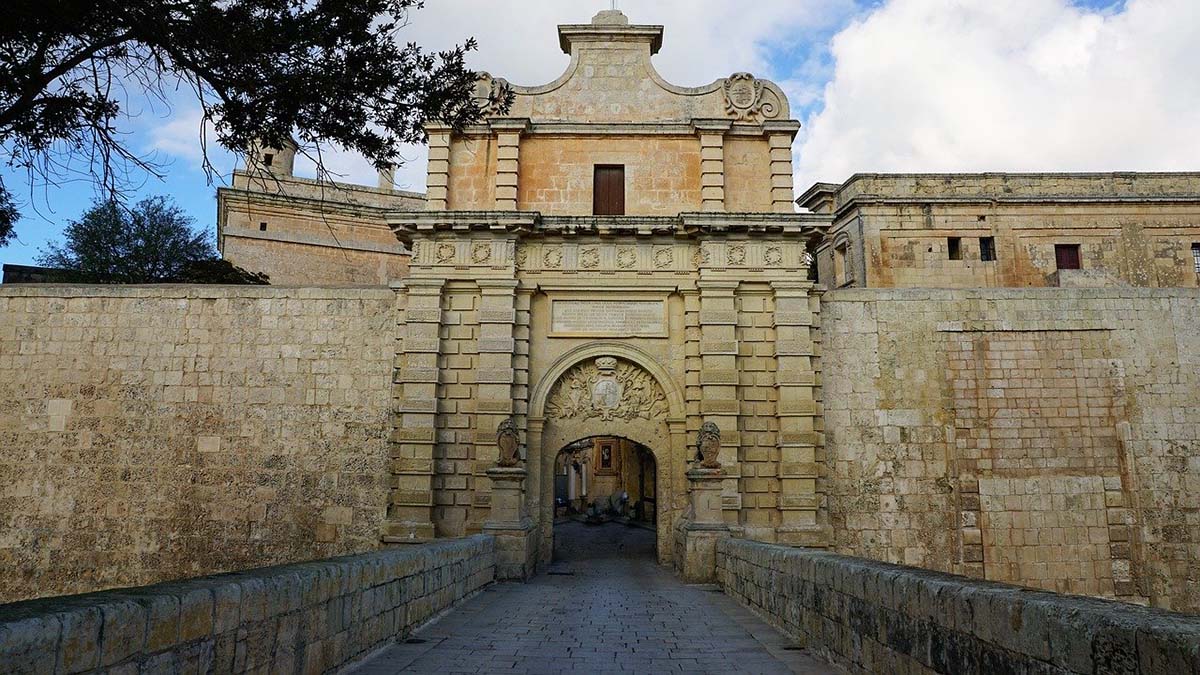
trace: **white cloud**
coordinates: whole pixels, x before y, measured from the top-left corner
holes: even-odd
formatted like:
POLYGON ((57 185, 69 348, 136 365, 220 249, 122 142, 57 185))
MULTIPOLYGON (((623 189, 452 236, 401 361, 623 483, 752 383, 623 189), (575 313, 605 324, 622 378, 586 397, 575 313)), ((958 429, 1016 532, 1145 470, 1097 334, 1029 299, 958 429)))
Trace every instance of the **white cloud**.
POLYGON ((1195 44, 1200 43, 1200 3, 1195 0, 1129 0, 1123 8, 1104 12, 1087 11, 1062 0, 894 0, 846 28, 833 39, 834 75, 824 90, 824 109, 808 121, 806 132, 798 142, 797 185, 801 190, 817 180, 840 181, 855 172, 882 171, 1069 170, 1196 170, 1200 153, 1200 79, 1196 74, 1195 44))
MULTIPOLYGON (((854 9, 854 0, 760 0, 750 5, 732 0, 645 0, 635 3, 628 0, 617 4, 633 23, 665 25, 664 46, 654 65, 667 80, 687 87, 706 84, 737 71, 750 71, 770 78, 770 51, 789 45, 804 36, 842 21, 854 9)), ((588 23, 597 12, 610 6, 602 0, 438 0, 411 14, 411 22, 400 37, 434 50, 447 49, 474 36, 480 48, 468 58, 471 66, 520 85, 538 85, 551 82, 565 71, 570 58, 561 51, 557 37, 557 24, 588 23)), ((333 151, 325 156, 331 168, 349 181, 374 184, 376 172, 362 158, 333 151)), ((404 155, 412 159, 398 171, 397 184, 401 189, 424 190, 426 148, 419 147, 404 155)), ((311 163, 300 162, 297 171, 312 173, 311 163)), ((813 85, 806 85, 811 98, 813 85)), ((807 91, 803 85, 793 91, 807 91)))

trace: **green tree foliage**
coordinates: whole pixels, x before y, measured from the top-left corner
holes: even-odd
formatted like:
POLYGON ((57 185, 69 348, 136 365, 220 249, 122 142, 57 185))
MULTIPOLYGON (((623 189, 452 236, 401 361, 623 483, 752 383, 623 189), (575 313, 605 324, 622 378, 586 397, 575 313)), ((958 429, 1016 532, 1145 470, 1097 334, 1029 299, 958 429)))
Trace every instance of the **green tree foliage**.
POLYGON ((0 181, 0 247, 7 245, 11 239, 15 237, 15 224, 19 217, 19 213, 14 203, 11 195, 4 188, 2 181, 0 181))
MULTIPOLYGON (((258 141, 275 148, 294 135, 320 166, 320 144, 331 143, 364 156, 380 169, 399 162, 402 144, 423 141, 423 124, 437 120, 458 128, 479 119, 490 102, 472 98, 476 74, 465 67, 464 55, 476 45, 471 39, 453 50, 432 54, 400 39, 411 10, 422 6, 417 0, 5 0, 0 25, 0 145, 10 164, 28 170, 34 179, 53 180, 86 165, 85 172, 111 196, 119 195, 131 170, 156 168, 126 145, 120 127, 129 110, 140 110, 149 98, 165 102, 179 90, 193 92, 221 147, 240 153, 258 141)), ((198 131, 198 144, 209 140, 198 131)))
POLYGON ((265 275, 250 273, 219 259, 208 235, 194 230, 192 219, 165 197, 155 197, 140 201, 133 209, 126 209, 114 200, 96 203, 80 220, 70 223, 64 232, 65 242, 61 246, 52 244, 41 252, 39 263, 44 266, 69 270, 112 283, 268 283, 265 275))

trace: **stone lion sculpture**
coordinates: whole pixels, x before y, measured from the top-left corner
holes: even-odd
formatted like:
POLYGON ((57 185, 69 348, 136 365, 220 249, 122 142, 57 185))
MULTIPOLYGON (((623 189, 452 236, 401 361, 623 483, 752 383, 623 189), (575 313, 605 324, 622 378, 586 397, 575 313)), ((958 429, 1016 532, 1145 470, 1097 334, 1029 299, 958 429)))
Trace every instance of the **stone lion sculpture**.
POLYGON ((506 419, 497 427, 497 444, 499 448, 498 465, 502 467, 514 467, 521 461, 519 433, 512 417, 506 419))
POLYGON ((702 467, 708 469, 717 469, 722 466, 718 458, 721 444, 720 431, 716 423, 710 421, 703 424, 700 429, 698 434, 696 459, 700 461, 702 467))

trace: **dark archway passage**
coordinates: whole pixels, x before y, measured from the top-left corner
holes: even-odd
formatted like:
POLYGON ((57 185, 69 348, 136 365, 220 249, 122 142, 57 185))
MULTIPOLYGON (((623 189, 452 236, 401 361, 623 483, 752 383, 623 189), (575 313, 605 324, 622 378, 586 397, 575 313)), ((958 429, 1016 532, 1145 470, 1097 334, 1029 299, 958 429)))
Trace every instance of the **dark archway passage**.
POLYGON ((625 437, 600 435, 588 437, 569 443, 560 450, 554 463, 554 526, 553 561, 557 563, 587 555, 613 555, 656 556, 657 484, 658 471, 653 450, 625 437), (636 530, 618 538, 620 542, 606 547, 614 538, 608 526, 636 530), (597 541, 587 541, 594 534, 597 541), (567 526, 583 523, 584 527, 567 526))

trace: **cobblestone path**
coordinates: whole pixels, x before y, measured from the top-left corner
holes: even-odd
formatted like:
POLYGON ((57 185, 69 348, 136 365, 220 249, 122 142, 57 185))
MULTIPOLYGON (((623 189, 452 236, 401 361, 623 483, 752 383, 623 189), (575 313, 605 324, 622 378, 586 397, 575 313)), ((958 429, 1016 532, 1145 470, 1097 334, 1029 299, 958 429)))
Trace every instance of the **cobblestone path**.
POLYGON ((570 523, 556 527, 557 564, 526 584, 498 583, 413 635, 424 642, 399 644, 348 670, 357 675, 392 673, 558 673, 562 672, 715 673, 834 673, 829 665, 800 651, 788 650, 788 639, 716 589, 682 584, 671 571, 654 564, 654 533, 617 524, 594 526, 570 523))

